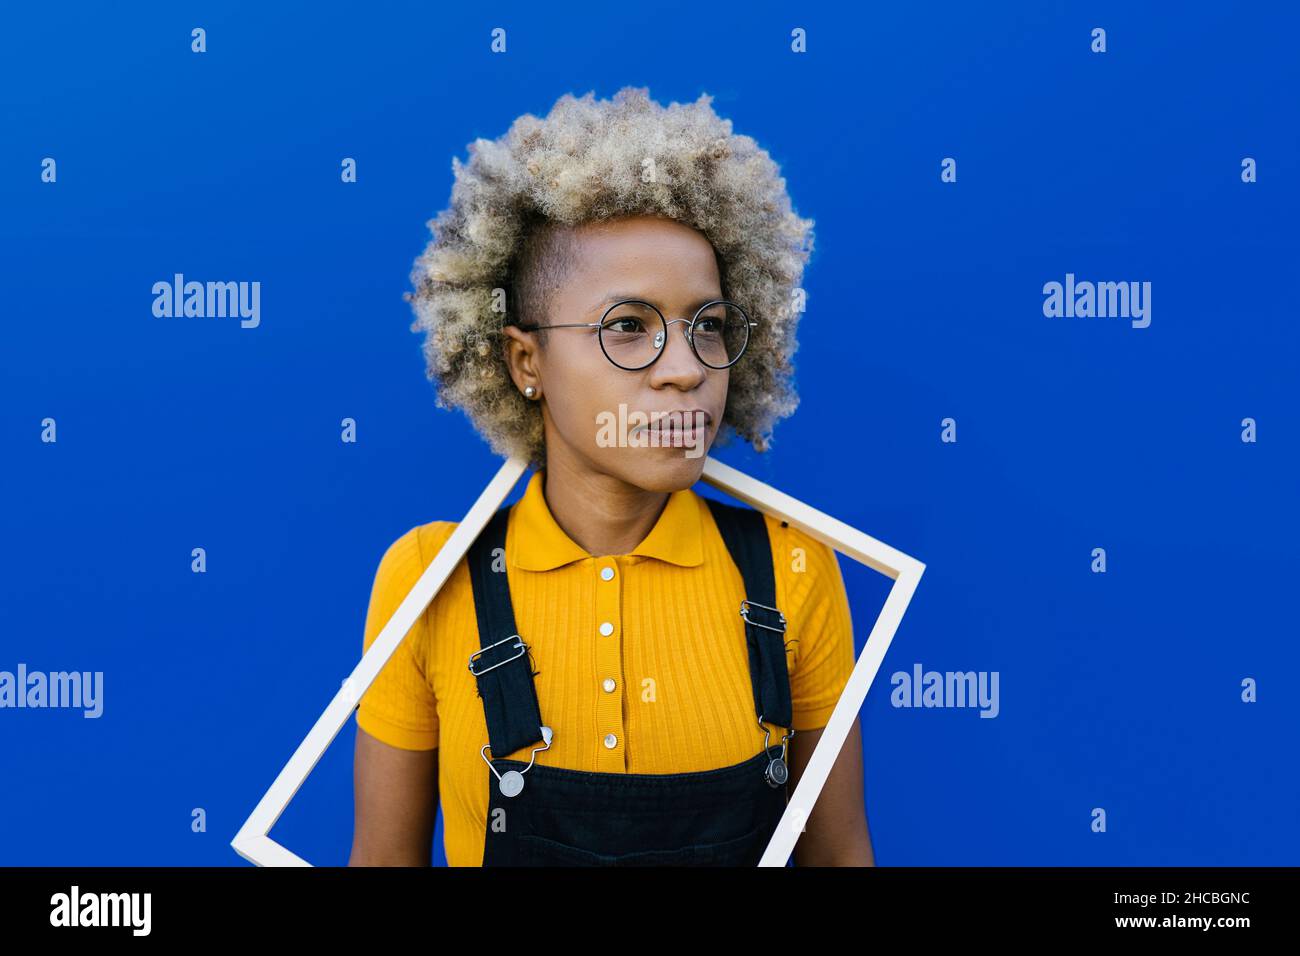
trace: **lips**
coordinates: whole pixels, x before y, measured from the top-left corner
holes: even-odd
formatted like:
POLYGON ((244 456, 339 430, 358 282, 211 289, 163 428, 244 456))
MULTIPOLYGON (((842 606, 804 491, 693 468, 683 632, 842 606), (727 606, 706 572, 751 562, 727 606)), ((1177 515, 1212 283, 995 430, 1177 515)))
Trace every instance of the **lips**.
POLYGON ((650 422, 633 429, 633 434, 646 432, 659 438, 660 444, 677 445, 700 441, 705 437, 714 417, 702 408, 680 408, 680 410, 666 412, 650 422))
POLYGON ((646 430, 655 431, 662 435, 691 435, 706 432, 712 421, 712 415, 703 409, 686 409, 662 413, 656 420, 651 414, 652 419, 649 423, 637 426, 631 434, 636 434, 646 430))

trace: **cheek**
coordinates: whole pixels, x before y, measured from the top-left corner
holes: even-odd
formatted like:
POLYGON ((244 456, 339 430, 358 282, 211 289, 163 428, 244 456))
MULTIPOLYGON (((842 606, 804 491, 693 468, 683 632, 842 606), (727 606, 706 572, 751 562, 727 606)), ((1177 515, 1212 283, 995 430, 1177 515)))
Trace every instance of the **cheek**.
POLYGON ((567 349, 559 362, 548 363, 545 373, 549 412, 556 426, 570 443, 580 446, 595 446, 599 417, 603 412, 617 415, 620 402, 632 407, 636 375, 616 368, 606 360, 597 343, 592 340, 590 350, 567 349))

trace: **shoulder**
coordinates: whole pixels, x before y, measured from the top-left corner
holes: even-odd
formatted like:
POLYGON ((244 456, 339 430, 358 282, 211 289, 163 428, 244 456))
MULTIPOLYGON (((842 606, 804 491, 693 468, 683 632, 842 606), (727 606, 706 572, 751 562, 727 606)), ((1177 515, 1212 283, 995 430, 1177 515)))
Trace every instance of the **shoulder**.
POLYGON ((778 596, 789 610, 797 613, 804 605, 846 600, 842 574, 836 550, 807 532, 778 517, 751 506, 717 502, 731 508, 760 513, 763 517, 778 583, 778 596))
MULTIPOLYGON (((712 502, 747 511, 758 511, 763 517, 774 564, 780 579, 787 587, 787 595, 797 603, 807 598, 811 590, 829 587, 834 591, 839 584, 839 564, 835 549, 808 533, 779 518, 748 505, 735 505, 728 502, 712 502)), ((699 495, 703 509, 711 500, 699 495)))
MULTIPOLYGON (((387 622, 455 529, 459 522, 433 521, 411 528, 391 542, 383 552, 374 575, 367 615, 365 647, 369 646, 383 624, 387 622)), ((434 597, 435 603, 444 591, 434 597)), ((418 635, 414 643, 421 641, 418 635)))
POLYGON ((764 514, 773 553, 774 564, 791 587, 792 596, 805 599, 811 590, 830 586, 833 590, 840 577, 838 557, 835 549, 806 532, 770 514, 764 514))
POLYGON ((406 587, 403 594, 423 572, 452 534, 460 522, 436 520, 411 528, 391 542, 386 548, 380 559, 375 577, 375 591, 406 587))

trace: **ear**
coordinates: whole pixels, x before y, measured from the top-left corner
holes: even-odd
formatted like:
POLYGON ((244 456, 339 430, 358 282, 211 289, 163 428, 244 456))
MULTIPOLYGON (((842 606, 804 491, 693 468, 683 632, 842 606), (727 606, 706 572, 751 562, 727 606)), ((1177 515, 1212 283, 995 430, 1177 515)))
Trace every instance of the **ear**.
POLYGON ((540 391, 541 386, 540 367, 540 349, 536 333, 524 331, 513 325, 507 325, 502 329, 505 339, 503 346, 503 357, 510 375, 517 389, 522 393, 525 386, 532 385, 540 391))

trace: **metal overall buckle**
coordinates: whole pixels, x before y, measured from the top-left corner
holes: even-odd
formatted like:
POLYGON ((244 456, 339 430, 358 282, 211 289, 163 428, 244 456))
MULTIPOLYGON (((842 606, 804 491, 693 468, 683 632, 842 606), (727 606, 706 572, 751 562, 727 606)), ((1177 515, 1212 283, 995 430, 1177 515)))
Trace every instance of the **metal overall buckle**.
MULTIPOLYGON (((789 773, 786 759, 788 752, 788 742, 795 734, 795 730, 791 726, 788 733, 783 735, 781 743, 782 748, 781 757, 771 758, 764 772, 764 777, 769 786, 776 788, 783 786, 788 781, 789 773)), ((764 748, 764 754, 768 750, 770 738, 770 731, 763 722, 763 716, 759 715, 758 723, 765 733, 764 748)))
POLYGON ((741 603, 739 614, 747 623, 780 633, 785 633, 787 620, 779 609, 745 599, 741 603), (773 612, 777 616, 780 626, 776 627, 765 624, 750 618, 749 610, 752 606, 773 612))
POLYGON ((468 669, 476 678, 521 656, 527 652, 527 646, 518 633, 489 645, 470 655, 468 669), (512 641, 518 641, 516 648, 519 652, 479 671, 476 671, 474 665, 478 658, 494 648, 512 641))
POLYGON ((485 744, 480 751, 482 757, 492 772, 497 778, 500 792, 507 797, 515 797, 524 789, 524 779, 523 774, 533 767, 537 753, 549 749, 553 738, 553 731, 548 726, 540 726, 540 730, 545 745, 534 749, 531 754, 529 764, 522 771, 510 770, 503 774, 499 773, 487 755, 491 744, 485 744))

